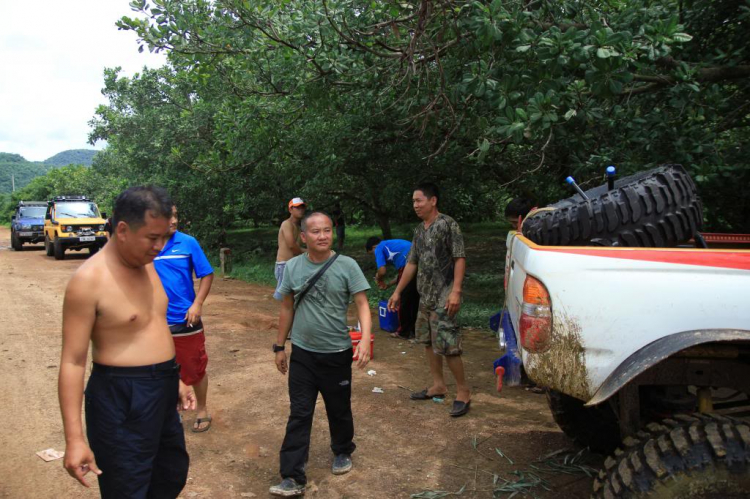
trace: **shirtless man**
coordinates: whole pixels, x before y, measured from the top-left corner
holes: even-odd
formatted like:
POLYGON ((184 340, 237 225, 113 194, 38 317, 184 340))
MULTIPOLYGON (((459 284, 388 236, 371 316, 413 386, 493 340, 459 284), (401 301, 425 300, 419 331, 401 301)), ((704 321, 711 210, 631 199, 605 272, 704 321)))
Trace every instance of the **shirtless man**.
POLYGON ((282 284, 284 272, 287 261, 303 252, 301 248, 300 224, 305 214, 306 205, 301 198, 296 197, 288 202, 288 209, 291 216, 281 224, 278 235, 278 248, 274 275, 277 281, 277 286, 273 296, 277 300, 282 301, 284 296, 280 294, 279 290, 282 284))
POLYGON ((101 497, 154 498, 176 498, 186 483, 189 461, 177 408, 194 409, 195 399, 191 389, 179 381, 179 366, 175 361, 175 346, 166 322, 167 298, 152 262, 168 239, 172 203, 166 191, 157 187, 134 187, 123 192, 115 201, 112 238, 99 253, 88 260, 75 272, 66 289, 63 308, 63 340, 58 389, 66 441, 64 468, 87 488, 85 475, 90 471, 98 475, 101 497), (89 446, 83 438, 81 411, 85 374, 89 341, 92 345, 93 369, 86 388, 85 411, 89 446))

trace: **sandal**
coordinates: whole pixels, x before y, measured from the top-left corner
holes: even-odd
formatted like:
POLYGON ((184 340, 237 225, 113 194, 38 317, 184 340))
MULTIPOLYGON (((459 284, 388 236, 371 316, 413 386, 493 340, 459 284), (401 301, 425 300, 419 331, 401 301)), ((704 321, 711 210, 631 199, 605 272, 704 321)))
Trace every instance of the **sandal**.
POLYGON ((196 419, 191 430, 192 432, 197 433, 204 432, 209 430, 211 426, 212 418, 211 416, 207 416, 203 418, 196 418, 196 419), (200 424, 207 423, 209 424, 204 428, 200 428, 200 424))
POLYGON ((456 400, 453 404, 452 410, 449 413, 451 417, 459 417, 464 415, 468 413, 470 408, 471 401, 465 402, 460 401, 456 400))
POLYGON ((427 388, 419 392, 415 392, 411 393, 410 398, 412 400, 430 400, 434 398, 443 398, 447 395, 445 393, 439 394, 428 395, 428 388, 427 388))

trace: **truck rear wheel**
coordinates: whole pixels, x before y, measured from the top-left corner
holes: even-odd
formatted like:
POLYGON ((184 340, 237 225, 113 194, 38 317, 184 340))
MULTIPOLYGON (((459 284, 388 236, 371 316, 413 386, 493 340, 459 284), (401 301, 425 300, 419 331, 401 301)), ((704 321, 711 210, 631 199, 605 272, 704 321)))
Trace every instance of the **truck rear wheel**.
POLYGON ((604 467, 594 484, 593 497, 597 499, 604 498, 634 498, 648 497, 671 498, 745 498, 750 490, 750 426, 742 421, 717 415, 696 414, 692 416, 679 415, 672 419, 665 419, 661 424, 651 423, 634 437, 625 438, 623 447, 605 460, 604 467))
POLYGON ((547 390, 547 399, 553 418, 564 433, 578 445, 582 447, 588 447, 593 450, 604 454, 612 452, 620 442, 620 432, 616 415, 608 403, 593 407, 585 407, 583 401, 553 390, 547 390))
POLYGON ((45 235, 45 240, 44 242, 46 255, 49 256, 53 256, 54 254, 54 248, 52 244, 49 239, 49 237, 45 235))
POLYGON ((65 255, 64 253, 65 251, 59 238, 56 237, 53 244, 54 246, 54 258, 57 260, 63 260, 65 255))
POLYGON ((11 246, 13 250, 17 251, 21 251, 22 249, 22 244, 19 238, 15 232, 11 232, 11 246))
POLYGON ((631 247, 668 247, 687 242, 700 231, 702 224, 702 205, 692 179, 681 165, 664 165, 658 168, 617 180, 612 191, 608 191, 606 184, 587 191, 588 202, 577 195, 552 205, 550 210, 541 211, 524 221, 522 231, 525 236, 538 244, 558 246, 593 245, 631 247))

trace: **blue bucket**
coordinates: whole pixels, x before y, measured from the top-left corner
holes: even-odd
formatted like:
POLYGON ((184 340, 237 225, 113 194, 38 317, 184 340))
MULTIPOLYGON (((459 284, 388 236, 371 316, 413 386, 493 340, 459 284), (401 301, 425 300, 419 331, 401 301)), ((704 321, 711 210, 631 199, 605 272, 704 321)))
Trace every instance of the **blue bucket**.
POLYGON ((384 300, 379 302, 379 325, 380 329, 386 331, 390 332, 394 332, 398 330, 399 326, 399 321, 397 312, 390 312, 387 307, 388 301, 384 300))

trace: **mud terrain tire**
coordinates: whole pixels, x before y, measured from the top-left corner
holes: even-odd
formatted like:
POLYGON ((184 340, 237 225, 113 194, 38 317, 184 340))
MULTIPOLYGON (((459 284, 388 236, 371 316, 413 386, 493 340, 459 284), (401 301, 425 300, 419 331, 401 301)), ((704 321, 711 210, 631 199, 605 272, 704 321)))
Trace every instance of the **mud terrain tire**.
POLYGON ((526 237, 538 244, 556 246, 588 246, 592 245, 634 247, 670 247, 689 241, 702 227, 702 206, 693 181, 681 165, 664 165, 654 169, 617 180, 612 191, 608 191, 606 184, 585 192, 590 200, 583 200, 579 194, 552 205, 553 210, 541 211, 524 221, 522 231, 526 237))
POLYGON ((22 244, 19 238, 15 232, 14 230, 11 234, 11 246, 13 250, 17 251, 21 251, 22 249, 22 244))
POLYGON ((63 260, 65 256, 65 250, 60 240, 56 237, 53 243, 53 247, 54 251, 53 254, 55 259, 58 260, 63 260))
POLYGON ((605 454, 611 453, 620 444, 620 435, 619 426, 614 412, 608 403, 593 407, 585 407, 583 401, 553 390, 547 390, 547 397, 548 404, 554 420, 565 434, 578 445, 605 454))
POLYGON ((46 256, 53 256, 54 254, 54 248, 51 242, 47 236, 45 234, 45 243, 44 241, 46 256))
POLYGON ((663 420, 661 424, 651 423, 634 437, 629 437, 624 440, 622 449, 617 449, 613 456, 608 457, 594 484, 593 497, 610 499, 651 497, 668 498, 746 498, 750 487, 750 426, 743 421, 717 415, 696 414, 691 416, 679 415, 672 419, 663 420))

